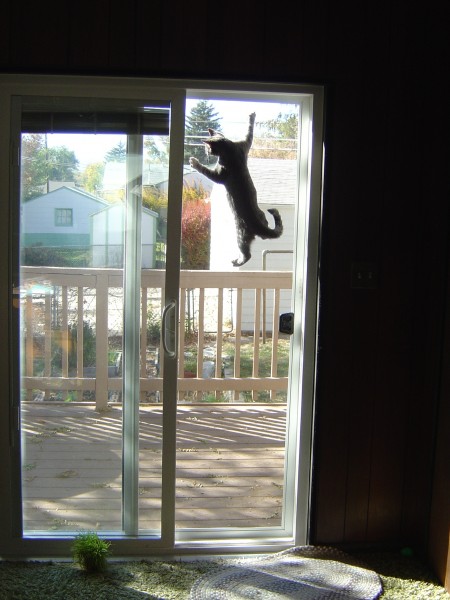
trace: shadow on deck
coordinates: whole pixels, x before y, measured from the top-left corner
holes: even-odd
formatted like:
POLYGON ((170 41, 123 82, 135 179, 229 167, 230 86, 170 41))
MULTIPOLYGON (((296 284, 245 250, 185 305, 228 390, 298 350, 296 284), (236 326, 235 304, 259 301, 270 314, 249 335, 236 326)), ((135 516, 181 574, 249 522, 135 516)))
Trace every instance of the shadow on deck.
MULTIPOLYGON (((258 527, 277 526, 281 524, 283 487, 286 410, 284 405, 268 404, 189 404, 179 406, 177 416, 176 528, 220 527, 258 527)), ((122 408, 114 405, 107 411, 97 412, 91 404, 34 403, 22 404, 22 421, 23 441, 22 464, 24 530, 30 532, 39 531, 122 530, 122 408)), ((140 406, 139 483, 139 520, 141 530, 159 530, 161 515, 161 479, 162 405, 154 404, 140 406)))

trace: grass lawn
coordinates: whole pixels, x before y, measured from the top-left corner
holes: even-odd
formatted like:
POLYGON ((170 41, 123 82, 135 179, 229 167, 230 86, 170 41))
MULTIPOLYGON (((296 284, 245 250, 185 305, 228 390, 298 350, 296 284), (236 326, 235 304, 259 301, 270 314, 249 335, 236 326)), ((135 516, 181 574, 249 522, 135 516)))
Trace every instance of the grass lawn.
MULTIPOLYGON (((253 340, 249 337, 249 341, 242 343, 240 350, 240 377, 245 378, 253 377, 253 367, 254 349, 253 340)), ((289 366, 290 338, 278 339, 277 350, 277 372, 274 376, 281 377, 288 377, 289 366)), ((257 377, 271 377, 272 347, 270 338, 264 345, 260 340, 259 347, 259 367, 257 377)), ((230 377, 234 376, 235 343, 225 338, 222 347, 222 374, 230 377)), ((196 373, 197 367, 197 343, 188 343, 185 348, 185 372, 196 373)), ((252 395, 250 391, 241 393, 242 400, 248 402, 268 402, 273 401, 286 402, 286 392, 278 392, 275 400, 270 400, 270 392, 258 392, 258 400, 252 399, 252 395)), ((213 402, 228 402, 229 398, 212 394, 202 394, 201 400, 213 402)), ((211 339, 210 347, 215 348, 215 342, 211 339)), ((206 355, 203 360, 207 360, 206 355)))

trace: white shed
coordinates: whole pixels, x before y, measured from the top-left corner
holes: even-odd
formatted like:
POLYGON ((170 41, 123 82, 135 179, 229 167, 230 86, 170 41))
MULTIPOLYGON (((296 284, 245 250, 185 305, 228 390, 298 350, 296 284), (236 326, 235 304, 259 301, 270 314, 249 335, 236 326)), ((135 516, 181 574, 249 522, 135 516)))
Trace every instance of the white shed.
POLYGON ((109 205, 105 201, 81 190, 62 186, 55 190, 32 199, 22 204, 21 213, 21 234, 23 247, 39 246, 48 247, 67 247, 82 246, 89 247, 90 241, 90 215, 109 205))
MULTIPOLYGON (((92 267, 123 268, 123 257, 125 212, 123 203, 116 203, 91 216, 91 235, 92 267)), ((146 208, 142 208, 142 268, 155 268, 155 249, 158 214, 146 208)))

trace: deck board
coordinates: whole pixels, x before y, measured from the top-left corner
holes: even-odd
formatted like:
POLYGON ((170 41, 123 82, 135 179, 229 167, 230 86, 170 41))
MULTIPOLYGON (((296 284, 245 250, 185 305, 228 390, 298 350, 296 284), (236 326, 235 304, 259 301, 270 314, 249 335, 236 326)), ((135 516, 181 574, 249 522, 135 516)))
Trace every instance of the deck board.
MULTIPOLYGON (((180 528, 213 527, 264 527, 281 525, 283 493, 285 428, 285 407, 281 405, 232 405, 179 405, 177 417, 176 527, 180 528)), ((23 503, 24 529, 31 532, 40 530, 61 531, 86 529, 121 530, 121 452, 122 418, 121 409, 117 406, 99 414, 92 405, 45 403, 24 403, 22 408, 23 452, 23 503)), ((140 409, 140 445, 139 500, 140 522, 143 529, 159 529, 161 509, 161 455, 162 405, 143 405, 140 409)))

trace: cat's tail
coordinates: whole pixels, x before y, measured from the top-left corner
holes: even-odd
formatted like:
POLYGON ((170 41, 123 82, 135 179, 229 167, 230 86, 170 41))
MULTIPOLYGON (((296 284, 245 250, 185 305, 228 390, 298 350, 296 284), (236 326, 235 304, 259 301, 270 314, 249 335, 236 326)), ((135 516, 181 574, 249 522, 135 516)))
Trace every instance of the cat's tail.
POLYGON ((263 239, 270 238, 277 238, 281 236, 283 232, 283 227, 282 220, 279 213, 277 209, 272 208, 267 211, 272 214, 275 222, 275 226, 273 229, 265 228, 264 232, 263 239))

